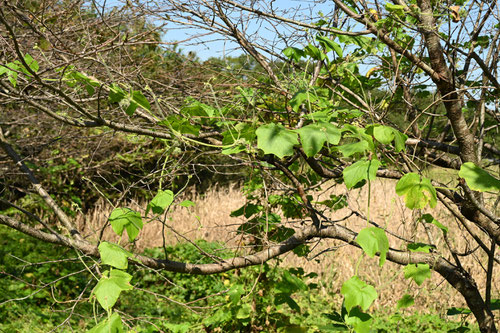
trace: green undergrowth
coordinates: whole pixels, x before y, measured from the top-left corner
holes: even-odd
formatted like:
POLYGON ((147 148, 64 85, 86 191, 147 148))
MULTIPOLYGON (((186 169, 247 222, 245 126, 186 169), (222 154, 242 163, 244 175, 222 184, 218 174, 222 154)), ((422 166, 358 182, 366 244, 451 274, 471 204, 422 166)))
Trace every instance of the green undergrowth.
MULTIPOLYGON (((315 282, 316 274, 307 274, 300 268, 285 269, 273 264, 269 264, 210 276, 196 276, 167 272, 155 272, 139 266, 130 266, 127 272, 132 275, 133 290, 123 293, 115 307, 131 332, 324 332, 342 330, 342 324, 336 321, 343 310, 332 308, 333 300, 337 295, 323 296, 315 282)), ((96 281, 83 265, 90 267, 96 263, 90 258, 79 258, 75 251, 40 242, 0 225, 0 332, 47 332, 53 330, 57 332, 84 331, 93 327, 104 318, 105 312, 88 299, 96 281)), ((477 328, 436 314, 403 315, 395 311, 391 314, 371 313, 374 318, 371 332, 478 332, 477 328)), ((183 244, 167 248, 168 259, 198 263, 209 263, 211 259, 204 258, 192 244, 183 244)), ((219 244, 199 241, 197 246, 210 253, 215 253, 221 258, 232 256, 229 252, 221 250, 219 244)), ((161 257, 165 255, 164 249, 158 248, 145 251, 150 255, 161 257)))

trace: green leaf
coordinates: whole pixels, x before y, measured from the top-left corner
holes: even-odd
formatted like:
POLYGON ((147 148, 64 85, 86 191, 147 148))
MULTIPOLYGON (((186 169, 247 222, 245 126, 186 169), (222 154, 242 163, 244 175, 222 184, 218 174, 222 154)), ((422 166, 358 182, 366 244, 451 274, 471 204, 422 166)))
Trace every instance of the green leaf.
POLYGON ((126 109, 125 108, 125 112, 128 116, 132 116, 135 112, 138 106, 139 105, 132 101, 130 101, 130 102, 126 109))
POLYGON ((338 150, 342 153, 344 157, 348 157, 356 153, 363 153, 370 149, 369 144, 366 140, 362 140, 357 142, 345 144, 337 147, 338 150))
POLYGON ((499 180, 491 175, 486 171, 471 162, 467 162, 462 165, 458 174, 462 178, 464 178, 469 188, 475 191, 479 191, 483 192, 487 191, 496 192, 500 192, 500 180, 499 180))
POLYGON ((341 289, 341 293, 345 298, 344 303, 347 311, 351 311, 352 308, 359 306, 365 311, 368 309, 373 302, 378 296, 378 295, 374 287, 367 284, 356 276, 353 276, 352 278, 344 282, 341 289))
POLYGON ((300 306, 292 299, 288 293, 277 293, 274 298, 274 304, 277 306, 286 303, 292 309, 298 312, 300 312, 300 306))
POLYGON ((305 53, 315 60, 324 60, 326 57, 324 53, 320 51, 317 47, 311 44, 308 44, 304 49, 305 53))
POLYGON ((430 245, 422 243, 411 243, 407 245, 407 249, 412 252, 420 252, 429 253, 431 249, 434 249, 434 247, 430 245))
POLYGON ((424 282, 424 280, 431 277, 431 273, 430 268, 428 264, 408 264, 404 269, 404 275, 406 279, 412 278, 419 286, 424 282))
POLYGON ((233 305, 237 304, 240 300, 242 295, 244 294, 244 290, 243 285, 239 284, 237 284, 232 286, 228 292, 229 299, 230 299, 233 305))
POLYGON ((170 206, 172 203, 174 199, 174 195, 172 191, 168 190, 164 191, 160 190, 148 205, 146 211, 146 215, 151 209, 153 213, 158 214, 163 214, 166 208, 170 206))
POLYGON ((459 315, 468 314, 472 313, 470 309, 466 308, 464 308, 452 307, 447 310, 447 314, 448 316, 459 315))
POLYGON ((500 299, 491 299, 490 304, 490 309, 494 311, 495 310, 500 310, 500 299))
POLYGON ((143 226, 141 214, 129 208, 115 208, 112 212, 109 218, 109 221, 115 233, 121 236, 124 229, 126 229, 130 241, 132 241, 136 238, 143 226))
POLYGON ((333 145, 337 145, 340 141, 341 135, 340 129, 339 129, 334 125, 330 123, 324 122, 317 122, 303 127, 298 130, 303 148, 307 156, 309 157, 313 156, 320 151, 324 144, 327 142, 333 145))
POLYGON ((131 253, 125 250, 116 244, 111 243, 107 242, 101 242, 98 248, 101 258, 103 264, 109 265, 119 269, 127 269, 128 265, 128 259, 131 255, 131 253))
POLYGON ((394 139, 394 133, 392 128, 385 126, 374 126, 373 130, 373 134, 376 140, 383 144, 390 144, 394 139))
POLYGON ((290 289, 294 292, 298 290, 306 291, 308 288, 304 281, 295 275, 290 273, 289 271, 284 271, 282 276, 283 278, 283 282, 288 284, 293 287, 290 289))
POLYGON ((180 203, 179 202, 179 206, 188 208, 190 207, 194 207, 196 204, 193 202, 189 200, 185 200, 180 203))
POLYGON ((236 217, 244 215, 247 219, 263 210, 263 206, 250 203, 247 203, 238 209, 230 213, 230 217, 236 217))
POLYGON ((378 159, 373 159, 371 160, 362 160, 355 163, 350 166, 346 167, 343 171, 343 176, 345 185, 349 189, 353 187, 358 183, 363 180, 374 180, 376 177, 376 173, 381 163, 378 159))
POLYGON ((327 50, 327 51, 334 50, 339 57, 341 58, 343 57, 343 53, 342 49, 339 44, 328 38, 328 37, 317 35, 316 38, 317 41, 324 45, 327 50))
POLYGON ((118 103, 122 101, 125 98, 126 94, 126 93, 118 84, 112 83, 109 89, 109 95, 108 97, 110 102, 113 103, 118 103))
POLYGON ((432 185, 429 179, 421 176, 415 173, 408 173, 399 180, 396 186, 396 193, 400 196, 405 195, 405 203, 408 208, 413 209, 423 209, 428 203, 432 209, 437 205, 437 197, 435 188, 432 185))
POLYGON ((369 333, 371 329, 372 322, 372 318, 369 314, 362 312, 359 308, 355 307, 349 313, 345 318, 346 324, 353 327, 356 333, 369 333))
POLYGON ((299 91, 295 93, 292 97, 289 102, 289 104, 292 108, 293 111, 298 112, 300 108, 300 106, 306 102, 306 101, 311 102, 315 101, 317 98, 316 96, 311 94, 309 90, 299 90, 299 91))
POLYGON ((263 150, 265 154, 273 154, 280 158, 285 156, 289 156, 293 154, 293 146, 298 144, 297 134, 292 131, 287 129, 280 124, 271 123, 259 127, 256 131, 258 147, 263 150))
POLYGON ((249 318, 252 314, 252 308, 250 304, 246 303, 244 303, 238 310, 236 314, 236 318, 239 319, 244 319, 249 318))
POLYGON ((98 325, 91 329, 86 332, 88 333, 120 333, 124 332, 124 331, 121 318, 118 313, 114 312, 109 318, 106 318, 99 323, 98 325))
POLYGON ((146 98, 141 91, 133 91, 132 94, 132 100, 131 105, 132 103, 132 102, 144 109, 150 111, 151 107, 150 104, 146 98))
POLYGON ((216 111, 214 108, 206 104, 200 102, 190 97, 187 98, 188 105, 184 106, 181 110, 182 113, 194 117, 204 117, 209 118, 213 117, 216 111))
POLYGON ((300 61, 300 58, 305 56, 305 54, 303 50, 293 47, 289 47, 283 50, 283 54, 290 59, 294 60, 296 63, 300 61))
POLYGON ((380 125, 372 125, 367 128, 366 133, 373 136, 380 143, 388 145, 393 141, 395 142, 395 148, 396 152, 400 152, 400 151, 405 149, 405 143, 408 137, 406 135, 391 127, 380 125))
POLYGON ((107 310, 113 307, 119 297, 120 293, 123 291, 134 289, 130 283, 132 276, 125 272, 118 270, 112 270, 109 277, 103 275, 95 287, 93 293, 102 307, 107 310))
POLYGON ((434 224, 436 226, 441 229, 444 234, 448 233, 448 228, 443 225, 435 219, 434 218, 432 215, 427 213, 428 214, 424 214, 420 217, 419 221, 422 221, 428 223, 434 224))
POLYGON ((406 308, 411 306, 414 305, 414 299, 411 295, 407 294, 405 294, 397 303, 397 309, 406 308))
POLYGON ((39 69, 39 65, 38 63, 31 55, 27 54, 24 56, 24 60, 28 66, 32 71, 36 73, 39 69))
POLYGON ((400 5, 395 5, 390 3, 386 3, 385 6, 386 9, 390 12, 392 12, 398 15, 400 15, 404 14, 404 6, 400 5))
POLYGON ((172 115, 167 117, 167 119, 161 121, 159 124, 165 126, 170 127, 175 131, 179 132, 181 134, 191 134, 195 136, 198 136, 200 128, 199 126, 192 125, 187 118, 183 118, 176 115, 172 115))
POLYGON ((367 227, 359 232, 357 238, 356 236, 356 241, 361 247, 369 257, 375 257, 376 253, 380 253, 379 265, 382 267, 386 259, 386 255, 388 251, 389 247, 389 243, 388 239, 384 230, 376 227, 367 227))

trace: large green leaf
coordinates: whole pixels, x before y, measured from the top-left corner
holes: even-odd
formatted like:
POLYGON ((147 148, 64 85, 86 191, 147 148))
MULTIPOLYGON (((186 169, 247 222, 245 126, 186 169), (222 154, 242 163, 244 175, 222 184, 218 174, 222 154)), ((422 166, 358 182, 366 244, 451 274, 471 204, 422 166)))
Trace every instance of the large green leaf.
POLYGON ((356 276, 344 282, 341 289, 341 293, 345 298, 344 303, 347 311, 351 311, 353 307, 359 306, 366 311, 378 296, 377 292, 373 286, 367 284, 356 276))
POLYGON ((162 214, 165 210, 165 209, 171 205, 174 199, 174 195, 172 191, 168 190, 164 191, 160 190, 147 206, 146 215, 150 209, 153 213, 158 214, 162 214))
POLYGON ((120 333, 124 332, 124 331, 121 318, 118 313, 114 312, 109 318, 106 318, 99 323, 98 325, 87 331, 87 333, 120 333))
POLYGON ((396 193, 401 196, 405 195, 405 203, 408 208, 413 209, 423 209, 428 203, 432 209, 437 205, 437 197, 435 188, 432 185, 429 179, 421 176, 415 173, 408 173, 399 180, 396 186, 396 193))
POLYGON ((263 150, 265 154, 273 154, 280 158, 285 156, 289 156, 293 154, 293 146, 298 144, 298 140, 297 133, 287 129, 280 124, 271 123, 259 127, 256 131, 258 147, 263 150))
POLYGON ((431 277, 431 273, 430 268, 428 264, 408 264, 404 269, 404 275, 406 279, 412 278, 419 286, 424 282, 424 280, 431 277))
POLYGON ((121 236, 124 229, 126 229, 130 241, 132 241, 136 238, 143 226, 141 214, 129 208, 115 208, 112 212, 109 218, 109 221, 112 226, 114 232, 121 236))
POLYGON ((127 269, 128 265, 128 259, 131 255, 131 253, 125 250, 116 244, 110 243, 105 241, 100 244, 98 248, 101 258, 103 264, 107 264, 119 269, 127 269))
POLYGON ((310 124, 301 128, 297 132, 299 133, 303 149, 308 157, 313 156, 320 151, 324 144, 327 142, 333 145, 337 145, 340 141, 341 135, 340 129, 334 125, 330 123, 324 122, 318 122, 316 123, 310 124))
POLYGON ((376 177, 376 173, 381 163, 378 159, 373 159, 371 160, 362 160, 355 163, 350 166, 346 167, 343 171, 343 176, 345 185, 349 188, 353 187, 358 183, 363 180, 374 180, 376 177))
POLYGON ((113 307, 119 297, 120 293, 123 291, 134 289, 130 283, 132 276, 125 272, 118 270, 112 270, 108 277, 103 274, 103 275, 95 287, 93 293, 102 307, 107 310, 113 307))
POLYGON ((361 247, 369 257, 375 257, 376 253, 380 253, 380 257, 379 264, 381 266, 384 264, 389 247, 389 242, 386 234, 384 230, 376 227, 367 227, 360 231, 356 237, 356 241, 361 247))
POLYGON ((471 162, 465 162, 461 167, 459 173, 460 178, 464 178, 467 184, 472 190, 484 192, 485 191, 500 192, 500 180, 499 180, 488 173, 488 172, 471 162))

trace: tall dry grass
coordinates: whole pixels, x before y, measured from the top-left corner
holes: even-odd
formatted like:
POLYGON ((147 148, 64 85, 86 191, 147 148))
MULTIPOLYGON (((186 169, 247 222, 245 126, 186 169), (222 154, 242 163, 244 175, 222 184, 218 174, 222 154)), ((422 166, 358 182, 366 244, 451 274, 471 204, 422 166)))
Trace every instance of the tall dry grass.
MULTIPOLYGON (((466 304, 461 295, 436 273, 420 287, 404 278, 403 267, 387 262, 381 269, 378 265, 378 258, 364 258, 360 250, 333 240, 321 240, 308 244, 313 251, 307 258, 300 258, 291 253, 284 255, 281 264, 285 266, 302 266, 306 272, 318 272, 317 282, 323 295, 331 298, 332 306, 339 307, 342 301, 340 290, 342 283, 357 271, 358 275, 376 287, 380 296, 373 307, 380 311, 393 311, 398 300, 407 293, 415 297, 416 302, 414 306, 404 311, 445 314, 445 309, 453 306, 462 307, 466 304)), ((164 222, 152 221, 145 225, 135 246, 140 251, 146 248, 162 246, 164 242, 169 245, 190 240, 202 239, 224 243, 233 248, 240 246, 246 241, 235 232, 244 219, 230 217, 230 212, 242 206, 245 202, 244 196, 236 188, 212 189, 202 195, 193 195, 189 198, 196 203, 195 207, 187 208, 175 206, 167 213, 164 222)), ((435 244, 440 251, 446 247, 442 232, 432 225, 424 225, 416 221, 423 211, 412 211, 406 208, 402 199, 395 194, 395 181, 382 179, 372 182, 369 201, 367 186, 359 190, 347 191, 343 185, 334 185, 328 190, 316 195, 316 200, 326 199, 331 194, 347 194, 349 206, 338 211, 327 213, 332 219, 338 219, 349 214, 350 208, 361 211, 366 216, 369 209, 370 219, 387 228, 391 247, 402 248, 403 242, 389 234, 395 233, 409 240, 435 244)), ((112 232, 106 221, 113 208, 110 204, 100 201, 86 218, 78 216, 78 224, 85 235, 95 239, 102 233, 104 240, 118 241, 118 237, 112 232)), ((436 219, 449 228, 449 240, 455 250, 461 253, 476 247, 473 241, 464 233, 455 220, 445 208, 439 205, 431 211, 436 219)), ((462 264, 475 278, 480 289, 484 294, 485 282, 485 274, 481 266, 486 267, 486 257, 478 250, 470 255, 462 258, 462 264)), ((342 223, 355 230, 359 230, 367 225, 366 219, 352 217, 342 223)), ((499 298, 500 274, 495 274, 493 280, 494 298, 499 298)), ((147 204, 136 200, 129 203, 129 207, 143 212, 147 204)))

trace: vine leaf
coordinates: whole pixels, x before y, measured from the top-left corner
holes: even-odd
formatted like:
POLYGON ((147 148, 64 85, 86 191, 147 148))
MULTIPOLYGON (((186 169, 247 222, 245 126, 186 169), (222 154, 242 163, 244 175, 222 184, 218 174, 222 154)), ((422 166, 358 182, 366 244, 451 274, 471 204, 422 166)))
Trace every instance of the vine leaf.
POLYGON ((118 313, 114 312, 110 317, 105 319, 99 323, 99 324, 88 331, 86 332, 89 333, 120 333, 124 332, 124 331, 121 318, 118 313))
POLYGON ((405 143, 408 138, 406 135, 393 128, 388 126, 378 125, 374 125, 367 128, 367 134, 373 135, 374 138, 379 142, 387 145, 394 141, 395 147, 396 152, 400 152, 400 151, 405 149, 405 143))
POLYGON ((116 244, 111 243, 107 242, 102 242, 98 248, 101 258, 103 264, 109 265, 119 269, 127 269, 128 265, 128 258, 132 254, 122 248, 116 244))
POLYGON ((324 36, 316 35, 316 40, 322 44, 323 44, 327 52, 331 51, 332 50, 341 58, 343 58, 343 53, 342 49, 339 44, 328 38, 324 36))
POLYGON ((271 123, 259 127, 256 131, 258 147, 263 150, 265 154, 273 154, 280 158, 285 156, 289 156, 293 154, 293 146, 298 144, 298 139, 297 134, 292 131, 287 129, 280 124, 271 123))
POLYGON ((427 244, 421 243, 409 243, 411 244, 407 244, 407 249, 412 252, 420 252, 429 253, 431 249, 432 249, 436 248, 432 246, 427 244))
POLYGON ((396 185, 396 193, 400 196, 405 195, 405 203, 408 208, 413 209, 423 209, 428 203, 432 209, 437 205, 437 197, 435 188, 432 185, 429 179, 421 176, 415 173, 408 173, 401 178, 396 185))
POLYGON ((297 131, 299 134, 304 151, 309 158, 313 156, 320 151, 324 144, 327 142, 333 145, 337 145, 339 143, 341 136, 341 132, 339 128, 330 123, 326 122, 320 122, 316 123, 310 124, 301 128, 297 131))
POLYGON ((477 191, 486 192, 485 191, 500 192, 500 180, 499 180, 488 173, 488 172, 471 162, 467 162, 462 165, 458 174, 462 178, 464 178, 466 182, 470 189, 477 191))
POLYGON ((363 153, 369 149, 369 144, 366 140, 362 140, 357 142, 345 144, 337 147, 337 149, 341 152, 344 157, 348 157, 356 153, 363 153))
POLYGON ((302 50, 298 48, 293 47, 289 47, 283 50, 283 54, 290 59, 294 60, 295 62, 299 62, 301 57, 305 57, 305 52, 302 50))
POLYGON ((103 275, 95 287, 93 293, 96 297, 99 303, 104 309, 108 310, 113 307, 117 300, 121 292, 124 291, 134 289, 130 283, 132 276, 125 272, 118 270, 114 270, 109 273, 109 277, 106 276, 107 270, 103 275))
POLYGON ((345 323, 353 327, 356 333, 370 333, 373 319, 369 314, 362 312, 359 308, 355 307, 349 313, 345 318, 345 323))
POLYGON ((442 234, 447 234, 448 232, 448 228, 435 219, 432 215, 427 213, 428 214, 424 214, 420 217, 419 221, 423 221, 424 222, 433 224, 439 228, 444 233, 442 234))
POLYGON ((132 242, 138 235, 143 226, 141 214, 129 208, 115 208, 112 212, 109 218, 109 221, 115 233, 121 236, 124 229, 126 229, 130 241, 132 242))
POLYGON ((352 278, 344 282, 341 289, 341 293, 345 298, 344 302, 346 310, 350 312, 353 307, 359 306, 366 311, 378 296, 377 292, 373 286, 367 284, 356 276, 353 276, 352 278))
POLYGON ((404 275, 406 279, 412 278, 410 279, 412 279, 420 286, 425 280, 426 279, 431 277, 431 273, 430 268, 428 264, 408 264, 404 269, 404 275))
POLYGON ((383 266, 386 259, 386 255, 388 251, 389 247, 389 242, 386 234, 384 230, 380 228, 374 227, 367 227, 359 232, 357 238, 356 236, 356 241, 361 247, 368 256, 373 258, 377 252, 380 253, 379 266, 383 266))
POLYGON ((158 214, 162 214, 165 210, 166 208, 172 204, 174 197, 174 195, 172 191, 168 190, 164 191, 160 190, 148 205, 146 211, 146 215, 150 209, 153 213, 158 214))
POLYGON ((412 306, 414 303, 414 299, 411 295, 407 294, 404 294, 401 299, 398 300, 397 305, 397 309, 406 308, 412 306))
POLYGON ((350 166, 346 167, 343 171, 343 176, 345 185, 350 189, 363 180, 374 180, 376 177, 376 173, 381 163, 378 159, 373 159, 371 160, 362 160, 355 163, 350 166))

